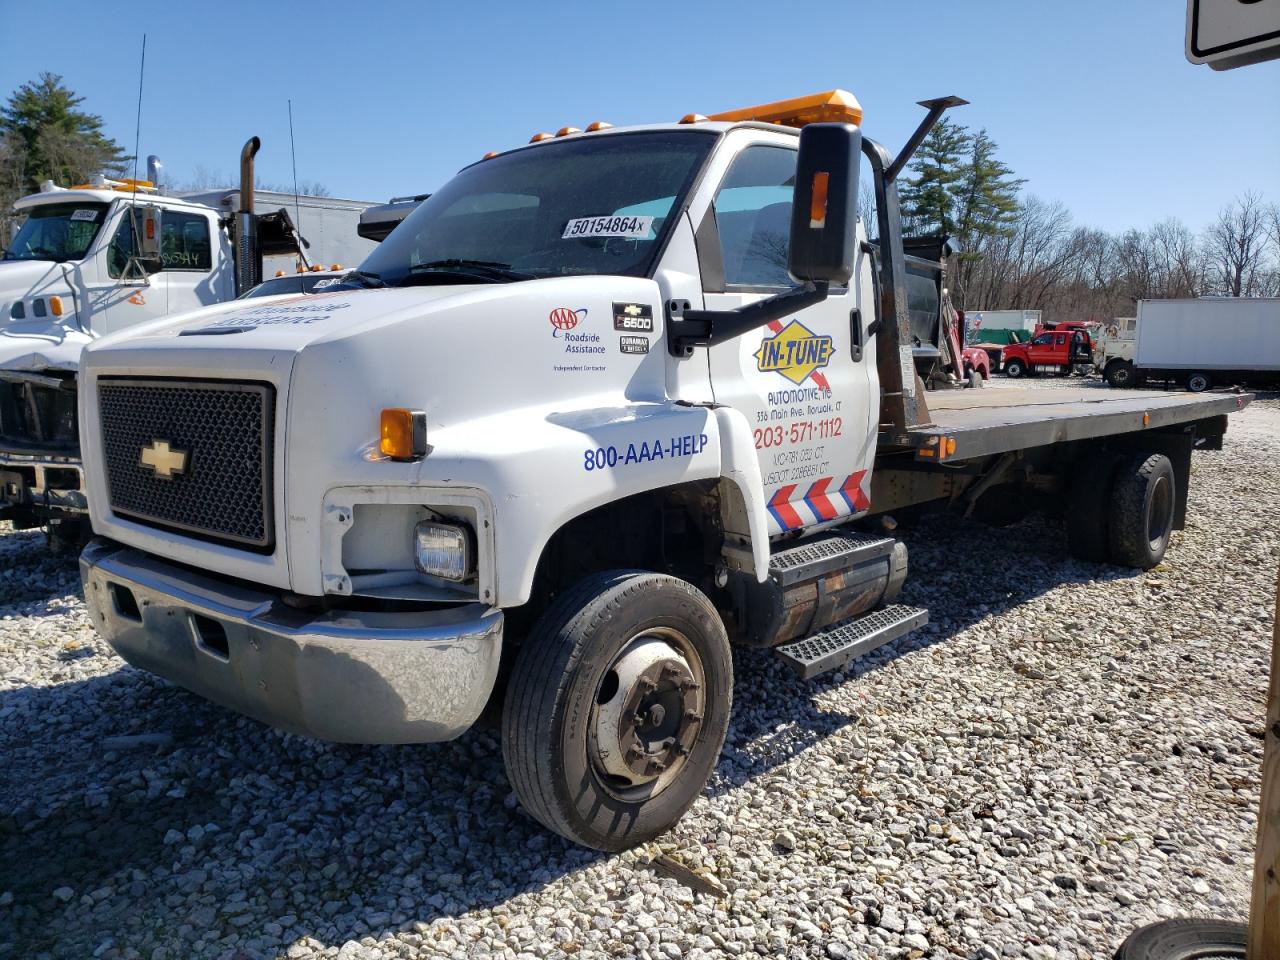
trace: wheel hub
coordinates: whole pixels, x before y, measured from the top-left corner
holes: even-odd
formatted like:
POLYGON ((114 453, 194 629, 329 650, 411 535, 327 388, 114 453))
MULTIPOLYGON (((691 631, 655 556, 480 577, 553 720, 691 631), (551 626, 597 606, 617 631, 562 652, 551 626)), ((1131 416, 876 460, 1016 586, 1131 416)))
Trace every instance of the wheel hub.
POLYGON ((661 637, 647 633, 627 645, 604 676, 599 693, 594 728, 598 761, 606 773, 634 787, 672 776, 684 762, 702 724, 704 695, 700 680, 684 653, 674 644, 661 637))

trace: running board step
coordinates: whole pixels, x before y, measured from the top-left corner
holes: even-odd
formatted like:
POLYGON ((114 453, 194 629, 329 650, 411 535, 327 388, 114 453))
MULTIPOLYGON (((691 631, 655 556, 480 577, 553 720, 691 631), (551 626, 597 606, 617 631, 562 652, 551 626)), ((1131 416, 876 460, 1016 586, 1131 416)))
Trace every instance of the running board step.
POLYGON ((771 578, 783 588, 798 582, 814 579, 836 569, 846 569, 891 553, 895 542, 893 538, 859 533, 843 533, 823 535, 775 553, 770 557, 769 570, 771 578))
POLYGON ((854 659, 903 636, 928 622, 927 609, 897 605, 891 605, 882 609, 838 623, 824 631, 779 647, 775 651, 802 679, 808 679, 827 672, 839 669, 854 659))

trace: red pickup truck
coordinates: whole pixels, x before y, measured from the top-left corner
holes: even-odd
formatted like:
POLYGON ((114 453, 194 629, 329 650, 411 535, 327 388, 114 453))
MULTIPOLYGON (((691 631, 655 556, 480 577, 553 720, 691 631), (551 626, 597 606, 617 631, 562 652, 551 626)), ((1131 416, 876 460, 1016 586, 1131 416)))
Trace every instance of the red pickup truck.
POLYGON ((1069 375, 1076 364, 1086 364, 1092 362, 1092 343, 1088 332, 1080 327, 1060 325, 1056 329, 1039 332, 1027 343, 1011 344, 1003 348, 1001 355, 1002 367, 1006 375, 1011 378, 1030 376, 1039 371, 1051 368, 1063 376, 1069 375))

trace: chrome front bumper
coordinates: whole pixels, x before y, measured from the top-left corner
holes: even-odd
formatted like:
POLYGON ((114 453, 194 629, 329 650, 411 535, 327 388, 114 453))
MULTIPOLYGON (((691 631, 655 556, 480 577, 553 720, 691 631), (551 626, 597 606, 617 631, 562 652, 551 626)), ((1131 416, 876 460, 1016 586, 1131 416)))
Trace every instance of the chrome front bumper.
POLYGON ((452 739, 466 730, 484 709, 497 677, 503 630, 503 614, 477 603, 421 612, 302 611, 286 606, 276 594, 205 576, 107 541, 97 540, 84 549, 80 562, 85 596, 94 625, 128 663, 172 681, 208 699, 276 727, 330 741, 360 743, 434 742, 452 739))

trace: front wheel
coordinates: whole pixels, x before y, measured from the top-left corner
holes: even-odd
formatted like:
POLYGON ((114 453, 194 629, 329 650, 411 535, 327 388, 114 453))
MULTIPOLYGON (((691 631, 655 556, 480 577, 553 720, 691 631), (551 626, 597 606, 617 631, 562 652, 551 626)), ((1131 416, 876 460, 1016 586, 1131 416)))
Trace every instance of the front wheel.
POLYGON ((1137 378, 1136 371, 1132 363, 1128 361, 1116 361, 1107 365, 1104 376, 1109 385, 1114 388, 1128 388, 1136 385, 1137 378))
POLYGON ((1016 379, 1023 377, 1027 372, 1027 366, 1023 361, 1017 358, 1009 359, 1005 364, 1004 369, 1006 377, 1016 379))
POLYGON ((1223 920, 1180 918, 1148 925, 1131 934, 1115 953, 1115 960, 1214 960, 1246 956, 1248 938, 1248 926, 1242 923, 1223 920))
POLYGON ((647 841, 673 826, 702 791, 716 765, 728 726, 732 695, 732 659, 724 625, 708 598, 690 584, 670 576, 634 571, 615 571, 591 576, 557 598, 544 613, 518 653, 507 689, 503 717, 503 754, 509 779, 524 808, 546 827, 581 845, 616 852, 647 841))
POLYGON ((969 388, 974 389, 982 387, 983 383, 983 379, 981 373, 977 370, 973 368, 969 368, 966 375, 966 383, 969 388))

